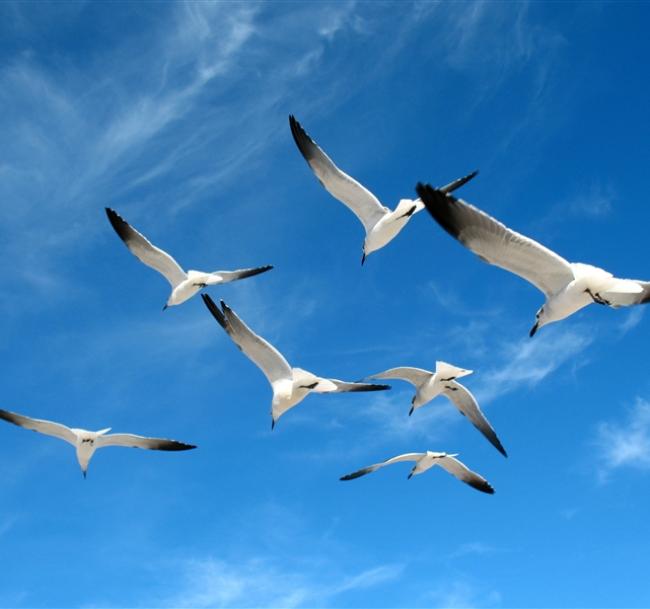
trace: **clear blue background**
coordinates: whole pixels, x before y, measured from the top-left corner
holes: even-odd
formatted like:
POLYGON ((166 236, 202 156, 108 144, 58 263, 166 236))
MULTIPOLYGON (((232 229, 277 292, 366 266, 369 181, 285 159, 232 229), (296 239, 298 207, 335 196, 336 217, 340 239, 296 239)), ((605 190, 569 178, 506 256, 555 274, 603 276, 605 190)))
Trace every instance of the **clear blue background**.
POLYGON ((1 408, 81 427, 156 435, 199 444, 195 452, 167 453, 109 449, 97 453, 84 482, 71 448, 55 439, 0 424, 0 605, 18 607, 190 606, 453 607, 649 607, 650 403, 648 324, 643 309, 615 311, 595 306, 527 338, 543 296, 525 281, 478 260, 442 231, 424 211, 392 242, 359 266, 364 232, 356 218, 319 185, 295 147, 286 118, 292 112, 331 157, 392 207, 422 180, 441 185, 478 167, 480 174, 461 196, 571 260, 589 262, 624 277, 649 279, 649 7, 646 3, 271 3, 2 3, 0 4, 0 261, 1 408), (107 222, 103 207, 112 207, 186 267, 208 270, 274 264, 273 272, 208 292, 224 300, 297 366, 350 381, 400 364, 432 368, 438 358, 476 371, 467 381, 511 456, 504 460, 442 397, 408 418, 411 387, 400 382, 383 394, 311 396, 270 430, 270 387, 261 372, 238 351, 197 298, 164 312, 168 283, 129 254, 107 222), (338 482, 340 475, 400 453, 430 449, 454 452, 494 484, 495 496, 480 494, 437 469, 407 482, 408 465, 397 465, 351 483, 338 482))

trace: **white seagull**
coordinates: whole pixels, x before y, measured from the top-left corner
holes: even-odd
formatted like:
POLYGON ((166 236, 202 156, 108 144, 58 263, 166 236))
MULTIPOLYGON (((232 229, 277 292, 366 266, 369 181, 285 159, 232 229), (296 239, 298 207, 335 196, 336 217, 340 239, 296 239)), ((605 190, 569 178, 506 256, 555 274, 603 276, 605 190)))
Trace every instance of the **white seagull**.
POLYGON ((435 373, 423 369, 411 367, 401 367, 390 369, 384 372, 368 376, 369 379, 398 379, 406 381, 416 386, 416 393, 412 400, 412 405, 409 415, 439 395, 445 395, 456 407, 491 443, 502 455, 508 457, 506 452, 492 427, 482 412, 475 398, 468 389, 456 381, 455 379, 471 374, 471 370, 462 369, 441 361, 437 361, 435 373))
POLYGON ((130 434, 108 434, 111 428, 104 429, 97 431, 90 431, 83 429, 71 428, 55 422, 31 418, 23 415, 0 409, 0 418, 21 427, 47 435, 59 438, 73 445, 76 449, 76 455, 84 477, 86 477, 88 465, 96 449, 109 446, 119 446, 141 448, 155 450, 177 451, 193 449, 197 446, 187 444, 172 440, 146 437, 130 434))
MULTIPOLYGON (((353 178, 340 170, 324 152, 310 137, 295 118, 290 114, 289 119, 292 134, 301 153, 323 186, 330 194, 343 203, 357 216, 364 226, 366 233, 361 264, 364 263, 366 256, 388 244, 406 225, 412 216, 423 209, 421 200, 401 199, 393 211, 386 207, 368 190, 353 178)), ((475 171, 442 187, 444 192, 452 192, 476 176, 479 172, 475 171)))
POLYGON ((469 204, 429 185, 418 184, 416 189, 427 209, 436 221, 450 234, 485 261, 516 274, 530 282, 544 293, 546 301, 536 314, 536 321, 530 332, 531 338, 543 325, 563 319, 593 302, 615 308, 650 302, 650 282, 618 278, 603 269, 585 263, 571 263, 537 242, 510 229, 484 212, 469 204))
POLYGON ((383 462, 372 465, 341 477, 342 481, 351 480, 373 472, 380 468, 393 463, 405 461, 414 461, 415 465, 409 474, 408 479, 415 475, 420 474, 437 465, 441 467, 461 481, 484 493, 493 494, 495 490, 483 477, 467 468, 462 462, 455 458, 458 454, 449 454, 442 452, 427 451, 422 453, 409 453, 396 456, 383 462))
POLYGON ((287 411, 297 405, 311 392, 324 393, 358 392, 386 390, 391 386, 354 382, 346 382, 335 379, 318 377, 312 373, 299 368, 292 368, 282 354, 264 339, 256 334, 221 300, 221 311, 208 295, 201 294, 208 309, 243 353, 260 368, 271 384, 273 391, 273 395, 271 412, 273 429, 277 420, 287 411))
POLYGON ((110 223, 131 252, 144 264, 158 271, 168 280, 172 287, 172 292, 163 310, 170 306, 181 304, 190 298, 206 286, 220 284, 234 281, 262 273, 272 269, 271 265, 240 270, 207 272, 192 270, 184 271, 172 256, 155 246, 139 232, 131 226, 113 210, 109 208, 105 208, 110 223))

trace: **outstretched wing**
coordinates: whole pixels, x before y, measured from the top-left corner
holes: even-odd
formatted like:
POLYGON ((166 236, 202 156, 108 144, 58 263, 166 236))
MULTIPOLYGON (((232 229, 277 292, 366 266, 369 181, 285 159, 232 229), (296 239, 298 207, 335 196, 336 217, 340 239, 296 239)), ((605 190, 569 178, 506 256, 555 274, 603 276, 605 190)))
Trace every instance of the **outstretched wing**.
POLYGON ((426 453, 406 453, 392 458, 380 463, 374 464, 349 474, 345 475, 340 478, 341 481, 351 480, 373 472, 380 468, 393 463, 405 461, 419 461, 426 453))
POLYGON ((574 276, 570 264, 559 255, 535 241, 510 229, 484 212, 465 202, 428 185, 418 184, 416 190, 430 214, 447 232, 485 261, 516 274, 533 284, 547 296, 553 295, 573 280, 574 276))
POLYGON ((96 447, 116 446, 131 447, 154 450, 176 451, 187 450, 196 448, 196 446, 180 442, 173 440, 140 436, 132 434, 107 434, 98 436, 95 440, 96 447))
POLYGON ((105 208, 109 220, 118 235, 123 241, 131 252, 142 262, 162 274, 169 282, 173 288, 186 279, 186 273, 170 255, 155 246, 140 233, 130 225, 113 210, 109 208, 105 208))
POLYGON ((494 430, 482 412, 475 398, 467 388, 455 381, 448 381, 444 383, 445 389, 444 394, 471 422, 491 443, 500 453, 507 457, 507 454, 496 434, 494 430))
MULTIPOLYGON (((334 393, 347 392, 363 392, 388 390, 392 388, 388 385, 354 382, 347 382, 336 379, 324 379, 329 383, 326 383, 324 388, 320 392, 330 392, 334 393)), ((319 383, 314 389, 315 392, 319 392, 319 383)))
POLYGON ((438 464, 448 472, 460 480, 480 491, 490 494, 494 493, 493 487, 480 475, 470 470, 461 462, 452 456, 447 455, 436 460, 436 464, 438 464))
POLYGON ((433 373, 427 370, 411 367, 397 367, 386 371, 368 376, 367 378, 374 379, 397 379, 406 381, 417 387, 423 385, 426 381, 432 377, 433 373))
POLYGON ((339 169, 324 152, 310 137, 295 118, 290 114, 289 119, 292 135, 301 153, 323 186, 329 193, 347 206, 359 219, 363 224, 367 233, 374 227, 384 215, 390 211, 368 190, 353 178, 339 169))
POLYGON ((64 425, 50 421, 31 418, 23 415, 0 409, 0 418, 21 427, 47 435, 59 438, 75 446, 77 438, 71 429, 64 425))
POLYGON ((272 385, 277 381, 293 378, 291 368, 282 354, 263 338, 256 334, 221 300, 222 312, 207 294, 201 294, 208 309, 220 325, 224 328, 231 338, 244 354, 259 367, 272 385))
POLYGON ((218 283, 225 283, 235 281, 263 273, 273 269, 273 265, 264 265, 266 266, 230 271, 216 271, 211 274, 219 277, 218 283))

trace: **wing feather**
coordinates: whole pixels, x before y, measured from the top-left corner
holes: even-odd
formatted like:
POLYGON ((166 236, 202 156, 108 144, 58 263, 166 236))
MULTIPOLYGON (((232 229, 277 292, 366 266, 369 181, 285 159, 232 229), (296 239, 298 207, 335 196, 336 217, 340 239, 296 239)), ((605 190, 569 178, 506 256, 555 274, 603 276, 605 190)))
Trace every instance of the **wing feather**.
POLYGON ((467 388, 455 381, 445 381, 446 390, 444 394, 471 422, 490 442, 500 453, 507 457, 507 454, 490 423, 482 412, 475 398, 467 388))
POLYGON ((130 447, 155 450, 176 451, 187 450, 196 448, 196 446, 172 440, 159 438, 146 437, 133 434, 107 434, 98 436, 95 440, 95 445, 98 447, 117 446, 130 447))
POLYGON ((0 409, 0 418, 21 427, 47 435, 59 438, 73 445, 76 445, 77 437, 71 429, 64 425, 50 421, 44 420, 36 419, 8 411, 0 409))
POLYGON ((188 277, 186 273, 170 255, 155 246, 139 232, 131 226, 113 210, 109 208, 105 208, 109 220, 118 235, 123 241, 131 252, 142 262, 162 274, 174 288, 188 277))
POLYGON ((426 453, 406 453, 392 458, 380 463, 374 464, 356 471, 352 473, 345 475, 340 478, 341 481, 351 480, 373 472, 380 468, 397 462, 408 461, 419 461, 426 453))
POLYGON ((295 118, 290 114, 289 119, 292 134, 299 150, 323 186, 330 194, 343 203, 357 216, 364 226, 368 234, 384 215, 390 212, 371 192, 350 176, 339 169, 318 145, 314 142, 295 118))
POLYGON ((278 381, 292 378, 291 368, 286 360, 279 351, 264 339, 256 334, 221 300, 222 312, 207 294, 201 295, 208 309, 244 354, 259 367, 272 385, 278 381))
POLYGON ((419 195, 430 214, 447 232, 480 257, 487 262, 516 274, 533 284, 547 296, 555 294, 574 279, 573 272, 569 263, 554 252, 535 241, 510 229, 503 224, 477 208, 465 202, 428 185, 418 184, 416 188, 419 195))
POLYGON ((467 468, 464 464, 452 456, 447 455, 436 460, 436 463, 448 472, 460 480, 480 491, 490 494, 494 494, 494 489, 483 477, 467 468))

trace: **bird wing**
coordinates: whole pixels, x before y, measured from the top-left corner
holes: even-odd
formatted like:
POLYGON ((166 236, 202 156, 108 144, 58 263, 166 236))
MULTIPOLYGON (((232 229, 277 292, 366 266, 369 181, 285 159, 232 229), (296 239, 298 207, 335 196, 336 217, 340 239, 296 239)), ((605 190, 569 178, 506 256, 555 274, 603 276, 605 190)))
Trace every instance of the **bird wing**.
POLYGON ((45 420, 36 419, 8 411, 0 409, 0 418, 21 427, 47 435, 59 438, 73 445, 76 445, 77 437, 73 431, 65 425, 45 420))
POLYGON ((346 392, 362 392, 388 390, 392 388, 388 385, 364 383, 358 382, 348 382, 335 379, 324 379, 329 382, 329 387, 326 383, 324 388, 319 390, 320 383, 312 390, 316 392, 331 392, 335 393, 346 392))
POLYGON ((220 277, 219 283, 225 283, 235 281, 263 273, 274 268, 271 264, 266 266, 230 271, 216 271, 211 274, 220 277))
POLYGON ((162 274, 169 282, 173 288, 179 284, 187 278, 186 273, 170 255, 155 246, 140 233, 130 225, 113 210, 109 208, 105 208, 109 220, 118 235, 123 241, 131 252, 142 262, 162 274))
POLYGON ((332 195, 343 203, 359 218, 368 233, 384 215, 391 211, 381 204, 375 196, 357 181, 339 169, 324 152, 310 137, 295 118, 290 114, 289 119, 292 135, 301 153, 325 189, 332 195))
POLYGON ((197 446, 180 442, 173 440, 140 436, 132 434, 107 434, 98 436, 95 440, 96 447, 117 446, 131 447, 155 450, 177 451, 193 449, 197 446))
MULTIPOLYGON (((439 188, 442 192, 446 193, 450 193, 456 190, 474 178, 478 173, 478 169, 469 174, 453 181, 439 188)), ((421 211, 424 207, 423 201, 419 198, 414 201, 414 203, 416 206, 415 213, 421 211)))
POLYGON ((554 252, 535 241, 510 229, 484 212, 465 202, 428 185, 418 184, 416 188, 419 195, 432 217, 451 235, 485 261, 516 274, 530 282, 548 296, 555 294, 574 279, 573 272, 569 263, 554 252))
POLYGON ((226 331, 242 352, 260 368, 271 384, 284 379, 292 379, 291 367, 281 353, 265 340, 251 331, 249 327, 221 300, 222 312, 208 295, 202 294, 203 299, 208 309, 219 323, 226 331))
POLYGON ((483 477, 467 468, 463 463, 449 455, 436 459, 436 463, 458 479, 468 484, 478 490, 490 494, 494 494, 494 489, 483 477))
POLYGON ((419 461, 426 453, 406 453, 392 458, 380 463, 374 464, 343 476, 339 480, 351 480, 373 472, 382 467, 394 463, 404 461, 419 461))
POLYGON ((411 367, 397 367, 386 371, 368 376, 367 378, 374 379, 397 379, 406 381, 417 387, 425 383, 428 379, 432 377, 432 372, 422 369, 411 367))
POLYGON ((482 412, 475 398, 467 388, 455 381, 446 381, 444 395, 457 407, 460 412, 466 416, 471 422, 491 443, 500 453, 507 457, 507 454, 496 434, 494 430, 482 412))
POLYGON ((646 304, 650 303, 650 282, 635 280, 619 280, 622 285, 619 289, 613 289, 599 293, 611 306, 615 307, 628 306, 640 304, 646 304))

